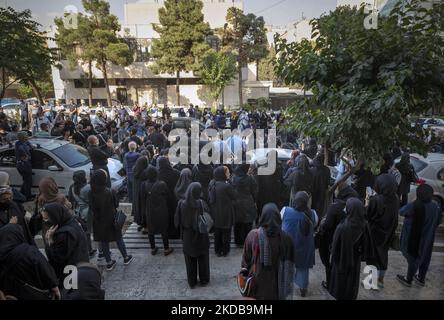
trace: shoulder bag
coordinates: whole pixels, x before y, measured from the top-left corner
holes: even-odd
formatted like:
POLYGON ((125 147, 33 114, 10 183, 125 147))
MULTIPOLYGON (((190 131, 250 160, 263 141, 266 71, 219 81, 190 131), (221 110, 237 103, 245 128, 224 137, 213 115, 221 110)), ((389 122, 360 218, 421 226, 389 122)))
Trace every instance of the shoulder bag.
MULTIPOLYGON (((257 260, 259 255, 258 248, 254 254, 253 263, 249 270, 243 267, 237 276, 237 282, 238 288, 240 292, 243 297, 254 298, 254 293, 255 279, 257 268, 257 260)), ((259 244, 259 232, 257 229, 256 235, 259 244)))
POLYGON ((202 234, 208 234, 211 230, 213 228, 214 222, 212 218, 209 213, 204 211, 203 207, 202 200, 200 200, 200 213, 198 216, 198 221, 197 225, 198 227, 198 231, 202 234))

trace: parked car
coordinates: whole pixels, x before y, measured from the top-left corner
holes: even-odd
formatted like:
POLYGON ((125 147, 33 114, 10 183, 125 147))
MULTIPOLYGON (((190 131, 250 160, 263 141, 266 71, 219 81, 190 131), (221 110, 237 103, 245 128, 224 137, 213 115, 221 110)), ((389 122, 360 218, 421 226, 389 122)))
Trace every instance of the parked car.
POLYGON ((2 100, 1 98, 0 104, 3 108, 4 105, 13 104, 20 104, 20 100, 16 98, 3 98, 2 100))
MULTIPOLYGON (((74 172, 78 170, 84 170, 89 177, 92 165, 87 149, 63 140, 51 139, 41 139, 33 138, 28 141, 35 147, 32 151, 32 160, 33 174, 32 193, 38 194, 38 187, 41 179, 47 176, 53 177, 62 193, 67 193, 71 184, 73 183, 72 178, 74 172)), ((8 173, 10 177, 10 183, 12 187, 20 188, 22 184, 22 179, 16 168, 16 159, 14 145, 5 145, 0 148, 0 170, 8 173)), ((119 174, 123 166, 120 161, 110 158, 108 161, 108 168, 110 173, 112 186, 113 190, 119 190, 124 181, 124 177, 119 174)))
MULTIPOLYGON (((427 184, 431 185, 434 190, 434 199, 442 208, 444 204, 444 154, 433 153, 429 153, 427 157, 424 157, 418 154, 411 154, 410 161, 416 172, 418 176, 418 181, 412 183, 411 191, 408 196, 409 202, 416 199, 416 187, 422 184, 427 184)), ((397 163, 400 161, 400 157, 394 161, 397 163)))
POLYGON ((2 107, 4 113, 10 120, 15 121, 17 112, 19 115, 21 114, 20 109, 20 103, 9 103, 1 106, 1 109, 2 107))

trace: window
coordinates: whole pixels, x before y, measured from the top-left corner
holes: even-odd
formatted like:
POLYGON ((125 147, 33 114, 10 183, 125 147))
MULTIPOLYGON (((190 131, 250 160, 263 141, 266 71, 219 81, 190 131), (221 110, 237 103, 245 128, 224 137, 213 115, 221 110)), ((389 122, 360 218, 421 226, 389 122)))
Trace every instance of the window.
MULTIPOLYGON (((75 88, 89 88, 89 83, 88 79, 75 79, 74 82, 75 88)), ((105 84, 104 79, 92 79, 92 87, 95 88, 104 88, 105 86, 105 84)))
POLYGON ((412 157, 411 156, 411 161, 410 161, 413 166, 416 173, 418 173, 420 172, 427 167, 427 163, 416 158, 412 157))
POLYGON ((71 144, 66 144, 62 146, 51 151, 64 162, 68 167, 75 168, 83 166, 89 163, 90 161, 89 155, 87 150, 77 145, 71 144))
POLYGON ((32 163, 32 167, 33 169, 46 170, 51 166, 56 166, 60 168, 60 167, 57 163, 52 157, 45 153, 41 151, 37 150, 33 150, 32 153, 32 157, 31 159, 32 163))
POLYGON ((10 149, 0 153, 0 167, 16 167, 16 162, 15 151, 14 149, 10 149))

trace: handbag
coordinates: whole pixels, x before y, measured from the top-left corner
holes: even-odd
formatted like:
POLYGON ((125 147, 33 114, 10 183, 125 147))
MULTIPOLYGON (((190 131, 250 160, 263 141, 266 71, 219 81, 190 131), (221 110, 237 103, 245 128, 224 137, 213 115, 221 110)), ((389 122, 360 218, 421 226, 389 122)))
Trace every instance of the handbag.
POLYGON ((114 226, 116 230, 122 230, 123 227, 125 223, 127 218, 125 213, 121 210, 117 210, 115 214, 114 222, 114 226))
MULTIPOLYGON (((252 266, 251 266, 250 270, 243 268, 241 270, 237 276, 237 282, 238 288, 240 292, 243 297, 254 298, 254 292, 255 282, 257 259, 259 255, 258 249, 255 253, 252 266)), ((259 238, 259 234, 257 230, 256 233, 257 238, 259 238)))
POLYGON ((198 221, 197 225, 198 227, 198 231, 202 234, 208 234, 213 227, 214 223, 213 219, 212 218, 209 213, 204 211, 202 201, 200 201, 200 204, 201 214, 198 215, 198 221))

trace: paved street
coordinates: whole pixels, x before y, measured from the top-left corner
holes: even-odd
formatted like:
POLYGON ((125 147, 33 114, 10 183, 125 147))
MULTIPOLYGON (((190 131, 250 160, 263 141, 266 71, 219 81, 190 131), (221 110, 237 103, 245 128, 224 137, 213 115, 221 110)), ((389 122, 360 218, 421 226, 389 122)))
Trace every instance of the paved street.
MULTIPOLYGON (((118 261, 116 268, 110 272, 104 271, 104 288, 106 292, 106 299, 125 299, 140 300, 163 299, 214 299, 218 300, 241 299, 237 286, 235 277, 240 267, 242 249, 233 248, 229 256, 225 258, 216 257, 212 249, 210 258, 211 272, 211 280, 209 286, 189 289, 186 279, 185 264, 179 241, 173 241, 172 247, 176 248, 176 252, 165 258, 161 249, 157 256, 151 256, 150 251, 145 244, 129 250, 135 257, 134 261, 128 266, 123 266, 123 260, 117 250, 113 249, 113 255, 118 261)), ((444 299, 444 253, 434 253, 427 278, 427 282, 424 288, 414 285, 410 288, 403 287, 395 278, 398 273, 405 273, 407 267, 405 260, 399 252, 390 252, 389 263, 389 269, 386 276, 385 288, 381 292, 368 291, 361 287, 359 294, 359 299, 397 299, 444 299)), ((333 299, 321 286, 321 282, 324 278, 324 269, 318 256, 316 258, 317 264, 310 273, 309 295, 306 299, 333 299)), ((304 299, 299 296, 295 289, 294 299, 304 299)))

